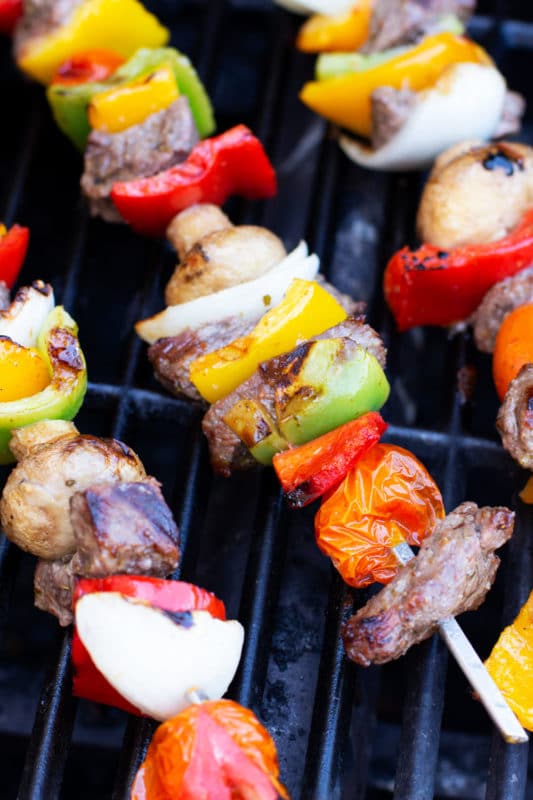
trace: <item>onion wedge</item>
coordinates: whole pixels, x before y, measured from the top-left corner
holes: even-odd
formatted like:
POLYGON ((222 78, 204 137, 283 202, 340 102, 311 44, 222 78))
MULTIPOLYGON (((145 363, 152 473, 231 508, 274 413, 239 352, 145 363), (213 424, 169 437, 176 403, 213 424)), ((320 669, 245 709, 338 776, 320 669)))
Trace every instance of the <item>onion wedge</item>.
POLYGON ((46 320, 55 306, 54 294, 51 286, 40 281, 36 281, 32 286, 20 288, 9 308, 0 312, 0 336, 9 337, 13 342, 28 348, 36 348, 38 336, 43 327, 46 320))
POLYGON ((280 302, 294 278, 313 280, 317 275, 320 263, 317 255, 309 255, 306 242, 302 242, 289 255, 267 273, 259 278, 178 305, 170 306, 156 315, 136 324, 135 329, 140 338, 151 344, 162 338, 176 336, 186 329, 197 329, 210 322, 230 317, 239 317, 244 321, 257 321, 271 308, 280 302))
POLYGON ((372 169, 399 171, 426 168, 442 152, 458 142, 475 139, 482 140, 490 139, 495 132, 502 113, 506 88, 505 80, 495 67, 471 63, 460 63, 447 69, 433 87, 418 94, 417 102, 405 124, 389 142, 375 150, 343 134, 339 140, 340 147, 352 161, 372 169))
POLYGON ((357 0, 306 0, 304 3, 299 0, 275 0, 276 4, 294 13, 304 15, 319 14, 327 16, 331 16, 343 14, 348 12, 357 5, 357 0))

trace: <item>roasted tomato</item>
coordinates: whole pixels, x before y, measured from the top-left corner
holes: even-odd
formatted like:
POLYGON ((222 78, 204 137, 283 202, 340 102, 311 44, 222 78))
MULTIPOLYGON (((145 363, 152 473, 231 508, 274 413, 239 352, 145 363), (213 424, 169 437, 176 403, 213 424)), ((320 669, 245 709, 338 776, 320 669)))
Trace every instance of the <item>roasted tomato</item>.
POLYGON ((399 447, 385 444, 376 444, 362 457, 340 485, 326 497, 315 519, 317 544, 324 554, 330 557, 347 584, 356 587, 363 587, 374 582, 387 583, 395 576, 399 565, 391 549, 403 541, 417 546, 433 532, 438 521, 445 516, 443 502, 439 489, 421 462, 410 452, 399 447))

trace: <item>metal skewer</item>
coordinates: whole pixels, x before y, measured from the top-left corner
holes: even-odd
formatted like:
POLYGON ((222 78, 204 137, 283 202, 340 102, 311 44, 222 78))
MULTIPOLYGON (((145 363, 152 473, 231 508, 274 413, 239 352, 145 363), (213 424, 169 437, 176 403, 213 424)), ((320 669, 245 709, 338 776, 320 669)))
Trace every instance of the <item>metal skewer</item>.
MULTIPOLYGON (((513 744, 522 744, 528 742, 528 735, 507 703, 502 694, 468 639, 453 616, 438 622, 439 633, 498 729, 506 742, 513 744)), ((400 564, 404 565, 415 558, 415 554, 405 541, 391 549, 400 564)))

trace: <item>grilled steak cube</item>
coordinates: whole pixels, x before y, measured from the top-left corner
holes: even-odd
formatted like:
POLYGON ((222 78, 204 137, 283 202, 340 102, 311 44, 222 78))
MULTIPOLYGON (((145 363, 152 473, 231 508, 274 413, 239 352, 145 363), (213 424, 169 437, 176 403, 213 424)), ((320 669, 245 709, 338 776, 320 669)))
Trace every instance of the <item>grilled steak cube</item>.
POLYGON ((475 0, 377 0, 374 6, 371 21, 370 36, 363 50, 370 53, 383 51, 394 46, 413 43, 433 30, 441 17, 452 14, 464 21, 473 13, 475 6, 475 0))
POLYGON ((91 213, 100 216, 109 221, 120 221, 120 216, 109 196, 115 182, 150 176, 167 169, 185 160, 198 140, 198 134, 187 98, 184 94, 167 108, 151 115, 140 124, 132 126, 121 132, 112 134, 94 130, 90 133, 85 154, 85 166, 81 181, 82 192, 90 199, 91 213))
POLYGON ((497 424, 504 446, 516 461, 525 469, 533 470, 533 364, 525 364, 509 387, 498 415, 497 424))
POLYGON ((41 558, 38 562, 34 577, 34 595, 36 607, 57 617, 61 626, 68 626, 73 622, 72 601, 72 595, 74 583, 74 577, 72 567, 72 558, 68 557, 63 560, 46 561, 41 558))
POLYGON ((71 518, 77 545, 77 552, 73 559, 73 572, 86 577, 101 577, 112 574, 123 573, 164 577, 173 572, 179 563, 179 533, 171 512, 164 499, 157 481, 150 479, 140 482, 96 485, 84 491, 76 493, 71 499, 71 518))

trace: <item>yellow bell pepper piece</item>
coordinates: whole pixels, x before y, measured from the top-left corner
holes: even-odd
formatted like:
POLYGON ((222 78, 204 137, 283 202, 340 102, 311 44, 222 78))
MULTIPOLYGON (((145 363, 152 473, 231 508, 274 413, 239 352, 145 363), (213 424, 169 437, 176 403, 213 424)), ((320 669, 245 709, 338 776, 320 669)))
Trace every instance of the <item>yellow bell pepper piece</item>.
POLYGON ((0 402, 9 402, 32 396, 40 392, 48 386, 51 380, 50 372, 45 362, 36 350, 19 345, 6 337, 0 337, 0 402))
POLYGON ((204 398, 211 403, 223 398, 253 374, 261 362, 291 350, 299 343, 328 329, 346 318, 346 313, 340 304, 324 289, 315 282, 294 278, 282 302, 266 313, 251 332, 220 349, 196 359, 190 366, 190 379, 204 398))
POLYGON ((302 25, 296 40, 296 46, 301 51, 311 53, 331 51, 348 52, 358 50, 368 38, 372 8, 371 0, 360 0, 350 12, 341 15, 329 16, 318 14, 312 16, 302 25))
POLYGON ((163 64, 154 70, 132 81, 97 94, 92 99, 88 109, 88 118, 92 128, 112 133, 120 132, 133 125, 140 123, 150 115, 168 107, 180 96, 173 69, 167 64, 163 64))
POLYGON ((482 48, 465 38, 447 32, 426 37, 420 44, 374 68, 322 81, 308 82, 300 93, 301 100, 313 110, 336 124, 364 137, 370 137, 372 128, 371 109, 371 95, 378 87, 387 86, 397 89, 406 88, 415 91, 421 91, 433 85, 449 65, 467 62, 492 64, 491 60, 482 48))
POLYGON ((504 629, 485 664, 489 672, 522 725, 528 730, 533 731, 533 591, 527 601, 512 624, 504 629))
POLYGON ((524 488, 520 493, 520 497, 522 501, 527 504, 533 504, 533 477, 531 477, 526 484, 524 488))
POLYGON ((45 84, 49 83, 61 64, 75 54, 95 48, 113 50, 126 59, 141 47, 158 47, 165 44, 169 38, 169 31, 137 0, 85 0, 72 14, 69 22, 52 33, 29 41, 25 49, 18 59, 18 67, 32 77, 45 84))

